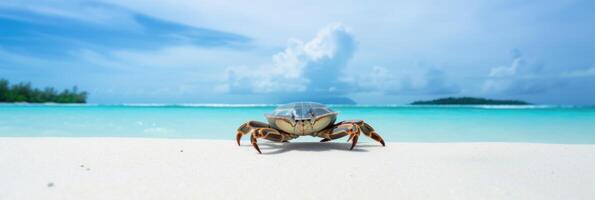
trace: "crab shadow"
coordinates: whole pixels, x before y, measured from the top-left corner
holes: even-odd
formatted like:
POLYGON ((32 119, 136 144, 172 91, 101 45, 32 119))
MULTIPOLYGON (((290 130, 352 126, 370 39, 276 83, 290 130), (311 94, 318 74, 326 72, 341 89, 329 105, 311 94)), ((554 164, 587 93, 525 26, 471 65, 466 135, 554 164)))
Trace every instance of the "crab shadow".
MULTIPOLYGON (((372 148, 383 147, 380 145, 364 143, 360 143, 352 150, 350 151, 351 143, 327 142, 299 142, 281 143, 267 142, 263 142, 258 144, 263 154, 279 154, 294 151, 318 152, 327 151, 335 151, 358 152, 368 152, 367 148, 372 148)), ((246 147, 253 148, 251 144, 243 144, 240 146, 246 147)))

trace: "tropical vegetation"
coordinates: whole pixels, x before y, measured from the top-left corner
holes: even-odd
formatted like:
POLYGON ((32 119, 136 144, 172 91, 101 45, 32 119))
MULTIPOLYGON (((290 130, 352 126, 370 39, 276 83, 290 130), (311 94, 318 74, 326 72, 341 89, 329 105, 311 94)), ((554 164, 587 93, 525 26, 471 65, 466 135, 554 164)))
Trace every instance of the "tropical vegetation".
POLYGON ((43 89, 33 88, 30 82, 23 82, 11 85, 8 80, 0 79, 0 102, 17 102, 40 103, 52 102, 55 103, 86 103, 86 99, 88 95, 88 93, 84 91, 78 91, 78 89, 75 85, 72 89, 65 89, 60 92, 52 87, 47 87, 43 89))
POLYGON ((524 101, 516 100, 499 100, 482 98, 468 97, 448 97, 446 98, 442 98, 426 101, 416 101, 411 103, 411 105, 530 105, 530 103, 524 101))

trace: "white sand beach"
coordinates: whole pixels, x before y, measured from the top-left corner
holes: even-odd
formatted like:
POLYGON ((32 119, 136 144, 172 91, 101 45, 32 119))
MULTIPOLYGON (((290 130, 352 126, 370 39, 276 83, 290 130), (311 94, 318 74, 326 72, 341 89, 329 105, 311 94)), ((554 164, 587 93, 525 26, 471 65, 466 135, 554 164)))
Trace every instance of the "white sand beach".
POLYGON ((285 144, 262 144, 263 155, 258 154, 246 140, 240 148, 233 141, 186 139, 98 138, 0 138, 0 200, 36 200, 153 199, 385 199, 595 199, 595 145, 530 144, 526 143, 389 143, 384 148, 374 143, 360 143, 355 151, 348 151, 348 143, 332 143, 296 142, 285 144))

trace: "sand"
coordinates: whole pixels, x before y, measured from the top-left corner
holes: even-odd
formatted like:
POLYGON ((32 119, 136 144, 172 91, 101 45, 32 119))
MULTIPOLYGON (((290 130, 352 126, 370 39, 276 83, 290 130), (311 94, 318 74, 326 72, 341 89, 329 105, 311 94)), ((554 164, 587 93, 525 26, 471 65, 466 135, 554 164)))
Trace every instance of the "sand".
POLYGON ((295 142, 287 144, 262 144, 263 155, 259 155, 246 141, 239 147, 232 141, 185 139, 97 138, 0 138, 0 200, 42 200, 147 199, 376 199, 590 199, 595 199, 595 145, 539 144, 517 143, 389 143, 384 148, 374 143, 362 143, 353 151, 348 151, 348 143, 335 143, 295 142))

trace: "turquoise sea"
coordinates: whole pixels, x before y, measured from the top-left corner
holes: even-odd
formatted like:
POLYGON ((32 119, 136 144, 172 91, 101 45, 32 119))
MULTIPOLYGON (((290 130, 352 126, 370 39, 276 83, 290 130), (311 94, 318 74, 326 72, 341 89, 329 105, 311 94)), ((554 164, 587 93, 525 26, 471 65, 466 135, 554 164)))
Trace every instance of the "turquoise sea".
MULTIPOLYGON (((362 119, 371 124, 387 141, 398 142, 526 142, 551 143, 576 143, 595 144, 595 107, 549 106, 416 106, 394 105, 330 105, 334 110, 339 112, 338 120, 362 119)), ((47 104, 0 104, 0 137, 130 137, 175 138, 234 139, 236 127, 248 120, 266 121, 263 115, 273 110, 277 105, 220 105, 210 104, 200 105, 196 104, 188 105, 69 105, 47 104)), ((312 137, 306 137, 300 141, 313 141, 312 137)))

